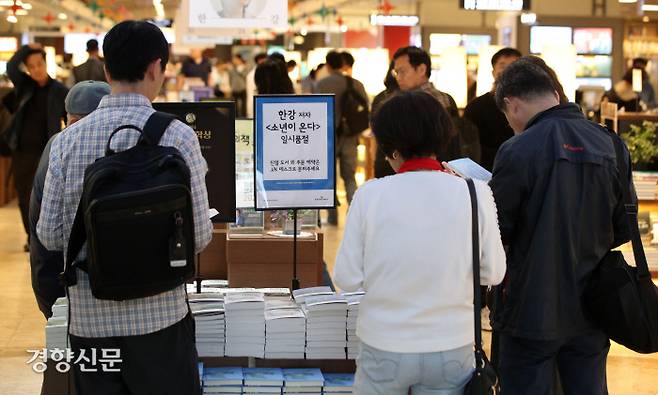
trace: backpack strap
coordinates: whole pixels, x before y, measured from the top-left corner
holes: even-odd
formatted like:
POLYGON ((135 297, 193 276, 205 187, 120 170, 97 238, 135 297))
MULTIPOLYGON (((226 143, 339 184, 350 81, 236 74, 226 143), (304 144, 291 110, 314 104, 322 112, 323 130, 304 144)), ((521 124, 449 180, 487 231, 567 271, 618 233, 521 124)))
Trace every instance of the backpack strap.
POLYGON ((141 136, 138 143, 145 144, 153 146, 158 145, 159 141, 170 124, 176 117, 175 115, 163 112, 156 111, 150 116, 145 125, 141 136))
MULTIPOLYGON (((79 268, 86 271, 87 267, 86 262, 75 261, 86 241, 86 230, 84 222, 84 210, 81 197, 76 213, 69 238, 64 270, 60 275, 60 282, 66 287, 71 286, 76 284, 75 267, 79 268)), ((176 117, 172 114, 156 111, 150 116, 145 125, 138 144, 150 145, 154 146, 158 144, 162 136, 170 124, 176 117)))

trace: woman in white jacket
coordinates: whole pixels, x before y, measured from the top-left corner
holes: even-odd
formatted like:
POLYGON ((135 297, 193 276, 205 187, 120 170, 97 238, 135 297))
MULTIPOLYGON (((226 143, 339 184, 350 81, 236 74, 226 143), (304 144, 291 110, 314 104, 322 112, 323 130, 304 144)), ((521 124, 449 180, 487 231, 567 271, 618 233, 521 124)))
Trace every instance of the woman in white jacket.
MULTIPOLYGON (((368 182, 358 190, 349 209, 344 235, 336 260, 334 280, 343 291, 353 291, 362 288, 367 292, 360 305, 357 330, 362 346, 358 359, 354 394, 406 395, 411 388, 413 394, 461 394, 474 368, 473 344, 474 340, 471 228, 471 207, 466 181, 445 172, 435 154, 448 143, 453 133, 450 117, 436 100, 426 93, 415 91, 399 94, 385 103, 374 120, 373 129, 378 145, 397 174, 368 182)), ((496 207, 488 185, 475 181, 478 202, 482 285, 497 285, 502 281, 505 271, 505 256, 499 233, 496 207)))

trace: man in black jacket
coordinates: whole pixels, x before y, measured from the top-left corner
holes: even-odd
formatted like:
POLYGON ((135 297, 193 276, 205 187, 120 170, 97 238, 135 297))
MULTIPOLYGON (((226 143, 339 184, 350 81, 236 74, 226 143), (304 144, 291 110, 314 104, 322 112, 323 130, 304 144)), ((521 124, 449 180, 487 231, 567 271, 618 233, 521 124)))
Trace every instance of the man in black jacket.
MULTIPOLYGON (((17 191, 20 210, 25 232, 29 234, 29 224, 28 220, 29 202, 33 179, 41 154, 49 138, 61 130, 63 122, 67 119, 64 104, 65 97, 68 91, 66 87, 48 75, 46 67, 46 54, 39 44, 30 44, 22 47, 12 56, 7 65, 7 73, 15 88, 15 101, 13 111, 13 118, 8 131, 8 145, 11 150, 12 166, 15 186, 17 191), (26 67, 27 73, 21 70, 22 64, 26 67)), ((24 247, 28 251, 28 244, 24 247)))
MULTIPOLYGON (((499 370, 503 392, 507 395, 524 394, 552 394, 556 364, 565 394, 607 395, 606 372, 606 359, 610 344, 606 335, 588 321, 580 300, 587 279, 608 251, 629 240, 629 230, 620 188, 625 184, 632 188, 631 174, 619 174, 613 140, 620 137, 587 120, 575 104, 559 104, 559 97, 548 73, 529 60, 522 58, 506 69, 497 82, 495 99, 516 135, 502 145, 496 157, 491 185, 497 205, 502 241, 508 248, 507 277, 502 286, 502 303, 494 312, 494 328, 500 335, 500 357, 499 370)), ((624 159, 630 170, 630 159, 626 150, 624 159)))
MULTIPOLYGON (((39 308, 46 318, 52 317, 52 306, 58 297, 64 296, 64 289, 59 282, 59 274, 64 270, 63 251, 49 251, 41 243, 36 235, 36 227, 39 217, 44 185, 49 161, 50 146, 57 135, 54 135, 48 142, 44 149, 34 179, 29 208, 30 244, 30 259, 32 282, 32 286, 39 308)), ((110 94, 111 88, 107 83, 96 81, 83 81, 73 86, 66 97, 65 104, 69 126, 81 119, 96 109, 102 97, 110 94)))

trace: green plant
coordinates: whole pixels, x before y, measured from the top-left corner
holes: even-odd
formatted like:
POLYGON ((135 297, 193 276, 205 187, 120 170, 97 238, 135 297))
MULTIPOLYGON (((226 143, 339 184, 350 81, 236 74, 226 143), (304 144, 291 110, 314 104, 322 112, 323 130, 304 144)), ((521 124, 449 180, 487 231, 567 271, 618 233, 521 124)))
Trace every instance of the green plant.
POLYGON ((631 156, 632 163, 635 165, 641 163, 646 163, 650 162, 658 157, 658 144, 656 144, 656 130, 658 127, 658 123, 649 121, 643 121, 642 125, 630 125, 630 132, 622 133, 621 135, 622 139, 626 142, 631 156))

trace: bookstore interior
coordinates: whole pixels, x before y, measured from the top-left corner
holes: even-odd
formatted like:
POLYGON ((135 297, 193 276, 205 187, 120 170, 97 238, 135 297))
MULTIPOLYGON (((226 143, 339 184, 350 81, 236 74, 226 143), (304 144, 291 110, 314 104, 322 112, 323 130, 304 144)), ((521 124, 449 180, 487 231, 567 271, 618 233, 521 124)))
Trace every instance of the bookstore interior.
MULTIPOLYGON (((336 155, 333 95, 314 90, 314 84, 329 74, 324 61, 331 50, 352 54, 351 77, 362 83, 370 102, 388 87, 389 64, 398 48, 415 45, 429 53, 432 84, 453 97, 460 114, 473 99, 490 91, 494 80, 490 58, 502 48, 513 47, 525 55, 537 55, 555 70, 569 100, 578 104, 588 119, 606 124, 625 139, 633 158, 632 176, 639 203, 638 223, 643 246, 654 283, 658 284, 658 113, 655 92, 658 87, 658 0, 248 0, 0 0, 0 96, 5 97, 15 89, 7 70, 10 59, 24 44, 39 43, 45 52, 48 75, 70 88, 77 82, 76 69, 94 56, 102 59, 105 34, 123 20, 146 20, 160 27, 171 47, 162 89, 153 104, 156 110, 172 113, 195 131, 209 169, 206 182, 213 226, 211 243, 194 258, 194 276, 186 283, 190 309, 196 325, 196 346, 199 358, 199 375, 204 394, 352 394, 359 346, 357 323, 363 291, 343 292, 330 281, 346 219, 348 194, 336 155), (295 95, 258 95, 254 75, 259 54, 284 57, 295 95), (645 85, 655 93, 649 100, 643 94, 645 85), (97 52, 88 45, 96 39, 97 52), (632 86, 621 92, 623 82, 632 86)), ((39 310, 31 284, 30 260, 14 181, 11 156, 0 156, 0 317, 0 394, 75 394, 70 364, 61 351, 68 348, 68 298, 57 298, 47 321, 39 310)), ((658 354, 639 355, 613 343, 607 365, 608 386, 611 394, 658 394, 658 354)), ((355 179, 358 187, 374 177, 377 148, 373 132, 367 128, 357 137, 355 179)), ((454 161, 454 172, 480 171, 473 178, 491 179, 489 172, 470 161, 454 161)), ((628 263, 635 262, 631 243, 619 247, 628 263)), ((111 354, 99 363, 113 365, 111 354)), ((4 100, 0 121, 6 126, 4 100)), ((490 332, 484 331, 485 343, 490 342, 490 332)))

